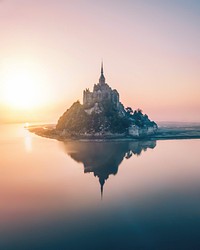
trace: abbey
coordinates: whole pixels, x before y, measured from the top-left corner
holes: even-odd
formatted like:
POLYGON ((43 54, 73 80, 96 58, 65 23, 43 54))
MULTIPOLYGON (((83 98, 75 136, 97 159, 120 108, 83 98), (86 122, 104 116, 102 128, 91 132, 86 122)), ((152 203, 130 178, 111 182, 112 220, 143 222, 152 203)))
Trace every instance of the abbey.
POLYGON ((99 79, 99 83, 95 84, 94 83, 93 92, 89 92, 91 91, 88 89, 84 90, 83 93, 83 105, 87 108, 93 107, 94 105, 102 102, 106 100, 110 101, 114 104, 116 108, 120 108, 121 104, 122 105, 119 101, 119 94, 117 90, 116 89, 112 90, 110 86, 105 82, 105 79, 103 69, 103 63, 102 61, 101 68, 101 74, 99 79))
POLYGON ((131 107, 125 108, 123 104, 120 101, 119 94, 117 90, 110 87, 106 82, 103 69, 103 61, 101 67, 101 73, 98 84, 94 84, 93 91, 87 89, 83 91, 83 105, 78 101, 72 104, 72 106, 60 117, 56 126, 56 132, 63 138, 71 137, 82 138, 107 138, 132 137, 136 138, 143 137, 154 134, 157 129, 157 124, 149 119, 147 115, 144 115, 140 109, 133 111, 131 107))

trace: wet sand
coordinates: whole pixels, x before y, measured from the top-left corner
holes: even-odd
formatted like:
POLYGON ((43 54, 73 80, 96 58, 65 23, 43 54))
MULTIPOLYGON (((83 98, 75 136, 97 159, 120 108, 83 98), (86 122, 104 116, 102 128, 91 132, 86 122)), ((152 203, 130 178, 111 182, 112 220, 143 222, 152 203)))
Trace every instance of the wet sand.
POLYGON ((43 124, 45 125, 40 125, 30 126, 26 128, 31 132, 43 137, 60 140, 62 141, 71 140, 85 140, 90 141, 113 140, 127 141, 132 140, 144 140, 142 139, 149 140, 158 140, 189 139, 200 139, 200 125, 196 125, 179 126, 181 127, 175 126, 163 126, 159 127, 156 133, 152 135, 140 138, 135 138, 128 136, 118 136, 120 135, 114 136, 100 136, 82 137, 84 136, 76 137, 71 137, 67 138, 59 135, 55 129, 55 125, 51 124, 43 124))

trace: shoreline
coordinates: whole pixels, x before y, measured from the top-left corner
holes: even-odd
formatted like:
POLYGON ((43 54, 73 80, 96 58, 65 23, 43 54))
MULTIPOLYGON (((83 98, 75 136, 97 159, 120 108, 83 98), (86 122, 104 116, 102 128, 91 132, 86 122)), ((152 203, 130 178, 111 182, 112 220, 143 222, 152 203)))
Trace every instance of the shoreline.
POLYGON ((94 141, 136 141, 141 140, 139 141, 156 140, 172 140, 193 139, 200 139, 200 126, 195 127, 197 126, 191 127, 193 126, 183 127, 159 127, 157 133, 155 134, 143 137, 136 137, 112 136, 105 136, 107 137, 100 136, 96 136, 86 137, 82 136, 68 137, 68 138, 60 136, 61 135, 56 134, 55 130, 55 126, 51 124, 51 125, 46 124, 44 125, 36 125, 30 126, 25 128, 29 130, 29 132, 33 133, 39 136, 60 141, 89 141, 87 142, 94 141))

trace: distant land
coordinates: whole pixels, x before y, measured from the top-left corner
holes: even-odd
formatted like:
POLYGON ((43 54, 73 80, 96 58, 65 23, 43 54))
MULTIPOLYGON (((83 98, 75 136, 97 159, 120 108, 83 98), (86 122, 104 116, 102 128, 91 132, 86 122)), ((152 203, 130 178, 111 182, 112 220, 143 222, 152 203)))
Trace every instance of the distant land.
POLYGON ((148 116, 140 109, 134 110, 130 107, 125 108, 123 104, 120 101, 119 92, 115 89, 113 89, 106 83, 103 68, 103 62, 101 68, 101 72, 98 84, 94 84, 93 91, 87 89, 83 91, 83 105, 78 101, 74 102, 70 108, 65 111, 58 121, 56 125, 42 125, 29 127, 29 130, 41 136, 62 140, 103 140, 112 139, 123 140, 146 139, 179 139, 200 138, 200 125, 193 126, 188 123, 182 123, 181 124, 171 122, 165 123, 160 123, 159 127, 155 122, 150 120, 148 116))

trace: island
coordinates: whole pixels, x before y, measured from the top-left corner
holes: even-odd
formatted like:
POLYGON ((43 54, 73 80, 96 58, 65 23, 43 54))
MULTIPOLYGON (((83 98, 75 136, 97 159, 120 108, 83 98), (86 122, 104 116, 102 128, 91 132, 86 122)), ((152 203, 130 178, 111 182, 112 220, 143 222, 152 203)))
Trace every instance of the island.
POLYGON ((66 110, 60 117, 56 125, 46 125, 32 126, 28 128, 30 132, 34 132, 38 135, 63 141, 70 140, 140 140, 179 139, 191 139, 200 138, 200 129, 199 125, 195 126, 178 127, 176 126, 163 126, 159 127, 154 121, 150 120, 147 114, 143 114, 143 110, 139 109, 134 110, 130 107, 125 107, 120 101, 120 97, 118 92, 116 89, 112 89, 106 82, 102 62, 99 82, 93 86, 93 91, 90 91, 88 88, 83 91, 83 100, 82 104, 78 101, 74 102, 69 109, 66 110))
POLYGON ((124 108, 126 107, 120 102, 119 94, 117 90, 110 87, 105 81, 103 69, 103 62, 101 68, 101 73, 98 84, 94 84, 92 93, 89 89, 84 90, 83 95, 83 105, 78 101, 72 104, 72 106, 60 117, 56 126, 56 133, 62 138, 114 138, 131 137, 138 138, 153 134, 157 131, 158 126, 155 122, 150 120, 146 114, 144 115, 140 109, 133 111, 131 107, 124 108))

